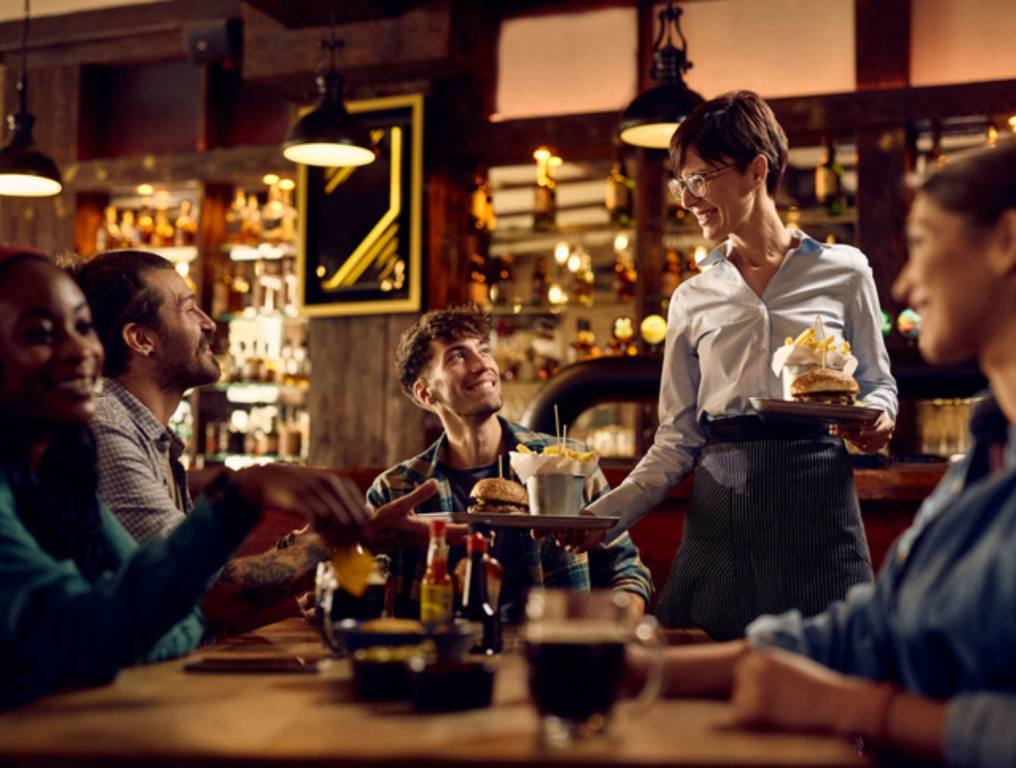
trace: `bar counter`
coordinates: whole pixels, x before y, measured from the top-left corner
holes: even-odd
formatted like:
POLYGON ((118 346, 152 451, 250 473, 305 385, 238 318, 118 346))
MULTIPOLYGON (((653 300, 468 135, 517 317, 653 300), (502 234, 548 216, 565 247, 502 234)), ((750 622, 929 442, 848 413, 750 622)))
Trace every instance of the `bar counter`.
MULTIPOLYGON (((893 463, 885 468, 854 469, 855 483, 861 508, 862 519, 874 566, 877 571, 893 541, 911 524, 915 512, 941 479, 948 465, 942 463, 893 463)), ((692 490, 692 480, 689 475, 656 507, 631 530, 631 534, 653 576, 658 589, 663 587, 681 539, 685 515, 692 490)), ((604 471, 613 488, 620 483, 635 464, 628 462, 609 462, 604 462, 604 471)))
MULTIPOLYGON (((947 467, 944 463, 895 463, 884 469, 855 469, 855 480, 866 534, 876 571, 896 537, 909 526, 918 507, 939 482, 947 467)), ((670 492, 667 497, 632 529, 631 534, 640 551, 642 559, 650 569, 658 592, 663 586, 680 543, 692 482, 690 475, 670 492)), ((293 518, 268 513, 240 548, 241 554, 251 554, 264 551, 273 546, 278 539, 294 527, 293 518)), ((602 468, 612 487, 619 485, 634 466, 632 461, 606 460, 602 468)), ((382 472, 381 468, 333 469, 352 479, 364 493, 376 476, 382 472)), ((196 496, 217 470, 202 470, 190 472, 190 490, 196 496)))
MULTIPOLYGON (((190 674, 182 671, 183 659, 124 670, 110 686, 58 694, 0 716, 0 764, 7 766, 61 765, 66 766, 104 766, 136 763, 151 766, 227 765, 456 765, 513 766, 578 765, 629 766, 807 766, 811 768, 849 768, 873 764, 866 755, 859 755, 845 740, 815 736, 748 732, 728 728, 729 708, 725 702, 697 700, 662 700, 636 719, 624 720, 614 737, 564 750, 550 749, 537 744, 537 715, 528 698, 524 661, 517 652, 501 656, 492 708, 453 714, 427 715, 411 713, 407 703, 363 704, 353 700, 350 663, 340 659, 328 660, 320 674, 190 674)), ((301 619, 291 619, 199 650, 190 658, 207 654, 322 654, 322 647, 313 629, 301 619)))

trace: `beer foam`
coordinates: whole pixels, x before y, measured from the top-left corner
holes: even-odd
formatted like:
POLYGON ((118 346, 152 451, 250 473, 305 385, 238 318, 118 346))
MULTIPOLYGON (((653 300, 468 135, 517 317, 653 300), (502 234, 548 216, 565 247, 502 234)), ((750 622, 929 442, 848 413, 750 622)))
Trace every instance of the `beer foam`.
POLYGON ((575 644, 626 643, 631 639, 631 633, 628 629, 609 620, 587 620, 578 619, 570 621, 567 620, 531 623, 525 626, 524 635, 526 641, 536 643, 575 644))

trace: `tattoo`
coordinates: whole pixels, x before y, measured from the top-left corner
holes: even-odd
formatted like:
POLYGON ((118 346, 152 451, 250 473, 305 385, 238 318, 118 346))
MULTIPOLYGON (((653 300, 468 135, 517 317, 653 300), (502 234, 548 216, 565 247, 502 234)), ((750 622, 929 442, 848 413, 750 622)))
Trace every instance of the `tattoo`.
POLYGON ((293 545, 283 550, 271 550, 263 554, 230 560, 223 569, 218 583, 234 592, 236 598, 252 605, 269 604, 297 594, 311 585, 318 562, 331 558, 331 551, 316 535, 300 536, 293 545))

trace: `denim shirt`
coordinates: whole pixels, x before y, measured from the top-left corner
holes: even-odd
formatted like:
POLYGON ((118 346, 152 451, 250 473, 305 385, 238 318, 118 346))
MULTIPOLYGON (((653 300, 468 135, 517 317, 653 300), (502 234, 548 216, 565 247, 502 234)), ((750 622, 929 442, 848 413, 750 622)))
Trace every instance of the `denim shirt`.
POLYGON ((897 539, 874 585, 855 586, 844 601, 833 604, 824 614, 806 620, 797 612, 761 617, 747 628, 748 641, 756 648, 776 646, 802 654, 838 671, 879 681, 887 680, 912 693, 948 702, 944 754, 948 765, 988 768, 1016 767, 1016 426, 1009 426, 993 398, 978 405, 970 422, 974 448, 952 467, 919 511, 912 527, 897 539), (991 446, 1007 443, 1003 469, 992 473, 988 469, 991 446))

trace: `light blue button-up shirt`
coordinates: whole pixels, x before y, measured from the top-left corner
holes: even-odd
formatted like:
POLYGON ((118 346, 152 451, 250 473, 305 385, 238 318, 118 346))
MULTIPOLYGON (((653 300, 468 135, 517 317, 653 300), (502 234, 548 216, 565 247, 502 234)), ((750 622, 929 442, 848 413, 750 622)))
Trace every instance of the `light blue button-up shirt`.
POLYGON ((872 272, 864 255, 854 247, 838 244, 822 244, 799 231, 790 230, 798 244, 786 257, 760 297, 749 287, 728 257, 733 247, 729 240, 713 250, 703 262, 704 273, 680 285, 671 299, 659 400, 659 425, 652 447, 620 486, 590 506, 592 513, 602 516, 619 516, 622 520, 610 533, 612 537, 636 524, 693 467, 705 439, 699 423, 705 415, 712 419, 754 413, 750 397, 783 398, 782 380, 771 371, 772 356, 788 337, 795 337, 821 317, 827 333, 848 340, 859 363, 855 374, 863 401, 895 418, 898 405, 895 382, 881 333, 881 313, 872 272))
POLYGON ((975 446, 965 458, 953 466, 920 509, 911 528, 898 538, 875 583, 855 586, 844 601, 833 604, 824 614, 805 620, 798 611, 760 618, 747 627, 747 637, 753 648, 779 647, 799 653, 839 671, 879 681, 888 679, 908 692, 948 701, 944 750, 948 765, 978 768, 1011 768, 1016 765, 1016 426, 1010 426, 991 398, 977 406, 971 423, 975 446), (1005 469, 993 474, 988 473, 988 444, 1006 441, 1005 469))

